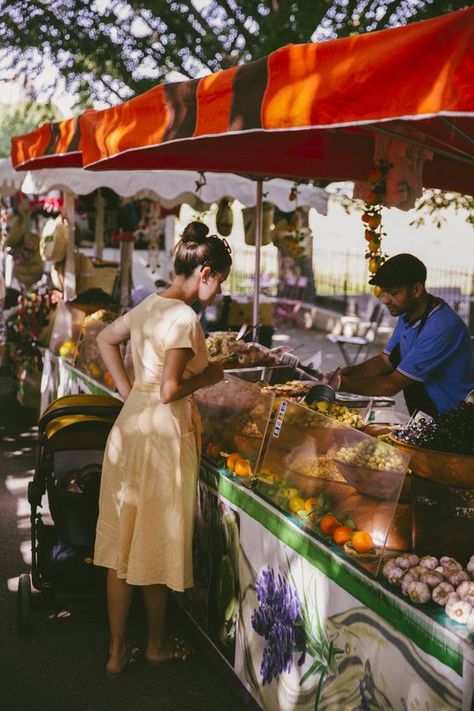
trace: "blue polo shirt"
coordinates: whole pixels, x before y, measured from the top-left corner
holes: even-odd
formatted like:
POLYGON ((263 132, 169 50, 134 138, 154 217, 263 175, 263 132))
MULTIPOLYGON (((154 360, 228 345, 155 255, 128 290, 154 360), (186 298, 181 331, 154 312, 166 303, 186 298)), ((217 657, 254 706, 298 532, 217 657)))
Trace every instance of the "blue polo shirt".
POLYGON ((421 320, 409 325, 406 315, 401 315, 384 351, 385 355, 390 355, 395 346, 400 345, 401 361, 397 368, 399 372, 413 380, 423 382, 427 392, 439 412, 442 413, 458 405, 474 387, 473 358, 471 337, 465 322, 442 300, 431 310, 421 331, 419 329, 421 320))

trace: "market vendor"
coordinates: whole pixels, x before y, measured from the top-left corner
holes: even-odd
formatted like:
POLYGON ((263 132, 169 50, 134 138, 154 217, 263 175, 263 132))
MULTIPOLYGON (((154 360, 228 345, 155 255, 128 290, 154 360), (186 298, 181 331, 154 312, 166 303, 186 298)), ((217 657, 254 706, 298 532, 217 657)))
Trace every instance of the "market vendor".
POLYGON ((366 395, 392 396, 403 390, 410 415, 418 409, 431 416, 447 411, 457 405, 474 389, 472 340, 467 326, 445 301, 428 293, 425 288, 427 271, 425 265, 412 254, 398 254, 384 263, 369 282, 382 290, 381 299, 392 316, 398 316, 398 322, 383 352, 359 364, 342 369, 339 390, 366 395))

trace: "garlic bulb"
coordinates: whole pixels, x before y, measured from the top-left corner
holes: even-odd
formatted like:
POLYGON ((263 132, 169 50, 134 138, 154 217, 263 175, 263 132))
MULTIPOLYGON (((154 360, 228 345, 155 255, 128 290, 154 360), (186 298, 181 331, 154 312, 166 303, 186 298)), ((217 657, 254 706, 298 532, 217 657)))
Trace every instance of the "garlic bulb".
POLYGON ((439 564, 437 558, 433 556, 428 556, 428 555, 422 557, 419 562, 419 565, 430 570, 435 570, 439 564))
POLYGON ((410 574, 414 576, 416 580, 419 580, 424 573, 426 572, 426 568, 423 567, 419 565, 417 565, 410 569, 410 574))
POLYGON ((438 605, 445 606, 447 602, 450 593, 454 592, 454 588, 449 582, 443 581, 433 589, 432 594, 432 598, 438 605))
POLYGON ((449 617, 454 620, 460 624, 466 624, 471 613, 473 609, 471 605, 464 601, 460 600, 450 605, 449 610, 447 605, 446 611, 449 617))
POLYGON ((470 580, 468 574, 463 570, 457 570, 451 573, 450 573, 448 577, 446 578, 448 582, 452 584, 456 589, 464 581, 470 580))
POLYGON ((451 557, 444 556, 440 558, 440 565, 446 568, 457 568, 458 570, 462 570, 462 566, 458 561, 451 557))
POLYGON ((390 570, 396 567, 398 567, 396 561, 395 563, 395 559, 392 558, 385 563, 382 570, 384 577, 388 578, 390 570))
POLYGON ((448 614, 448 610, 455 604, 460 601, 460 599, 456 592, 451 592, 450 594, 449 592, 446 602, 446 611, 448 614))
POLYGON ((424 603, 428 602, 431 598, 431 591, 429 587, 426 583, 419 581, 413 581, 409 583, 407 590, 409 596, 412 601, 418 603, 424 603))
POLYGON ((404 554, 396 558, 395 561, 398 567, 404 570, 410 569, 419 564, 419 558, 416 554, 410 553, 408 554, 404 554))
POLYGON ((467 595, 467 596, 463 598, 465 602, 468 602, 474 609, 474 595, 467 595))
POLYGON ((396 585, 400 584, 403 577, 405 573, 405 571, 398 567, 395 567, 390 570, 388 575, 388 579, 391 584, 396 585))
POLYGON ((461 600, 467 599, 465 598, 469 596, 474 596, 474 581, 465 580, 460 583, 461 584, 457 587, 456 592, 461 600))
POLYGON ((401 583, 401 590, 404 595, 408 595, 408 587, 410 583, 415 581, 415 578, 409 573, 411 572, 407 572, 404 576, 401 583))
POLYGON ((443 578, 442 574, 437 572, 433 570, 426 569, 424 573, 420 575, 420 580, 428 584, 430 588, 434 588, 443 582, 443 578))

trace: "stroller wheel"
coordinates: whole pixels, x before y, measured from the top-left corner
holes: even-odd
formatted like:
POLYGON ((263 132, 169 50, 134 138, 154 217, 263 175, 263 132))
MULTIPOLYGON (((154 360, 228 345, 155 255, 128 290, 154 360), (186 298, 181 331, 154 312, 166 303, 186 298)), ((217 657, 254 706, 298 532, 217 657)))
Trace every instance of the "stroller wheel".
POLYGON ((31 630, 31 611, 32 607, 31 592, 31 580, 29 574, 23 574, 19 577, 17 599, 17 631, 20 636, 27 636, 31 630))

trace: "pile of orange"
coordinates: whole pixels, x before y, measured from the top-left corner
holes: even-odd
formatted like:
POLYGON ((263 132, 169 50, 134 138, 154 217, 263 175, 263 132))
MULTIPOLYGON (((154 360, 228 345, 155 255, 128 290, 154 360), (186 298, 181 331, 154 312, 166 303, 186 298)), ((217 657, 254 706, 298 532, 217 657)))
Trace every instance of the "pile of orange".
POLYGON ((350 542, 352 548, 359 554, 366 554, 373 550, 374 545, 372 537, 368 532, 354 530, 354 528, 348 525, 341 525, 332 513, 328 513, 322 517, 319 523, 320 528, 323 533, 332 537, 333 541, 337 544, 343 545, 350 542))
POLYGON ((242 457, 239 453, 235 452, 230 454, 227 458, 226 463, 227 468, 237 476, 242 477, 246 477, 250 476, 252 472, 250 464, 248 460, 242 457))

